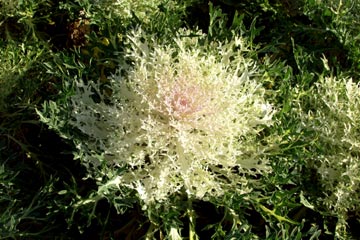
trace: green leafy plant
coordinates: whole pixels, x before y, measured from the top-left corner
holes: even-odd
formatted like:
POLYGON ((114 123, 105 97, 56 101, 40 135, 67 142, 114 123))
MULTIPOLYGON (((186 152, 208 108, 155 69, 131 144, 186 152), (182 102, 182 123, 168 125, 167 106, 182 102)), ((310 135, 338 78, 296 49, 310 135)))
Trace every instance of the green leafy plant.
POLYGON ((359 208, 359 197, 358 193, 359 183, 359 123, 359 104, 360 92, 358 84, 347 78, 338 78, 332 77, 322 77, 309 94, 309 100, 305 101, 311 106, 311 110, 305 107, 302 116, 304 127, 311 130, 314 134, 307 136, 316 139, 314 143, 314 149, 316 154, 309 161, 315 166, 321 178, 321 184, 324 188, 323 195, 320 206, 325 206, 338 217, 338 222, 336 233, 338 238, 347 239, 348 235, 346 228, 347 213, 350 211, 357 211, 359 208))
POLYGON ((232 0, 160 0, 144 1, 114 0, 78 1, 27 0, 19 1, 0 0, 0 238, 68 238, 131 239, 358 239, 359 213, 358 140, 359 124, 359 35, 359 4, 355 1, 328 0, 322 1, 307 0, 295 1, 273 0, 238 1, 232 0))
MULTIPOLYGON (((138 196, 147 207, 156 202, 166 202, 172 194, 185 193, 189 199, 207 200, 211 197, 221 196, 225 191, 244 193, 251 191, 252 180, 245 176, 270 173, 271 169, 267 166, 266 151, 271 147, 271 143, 262 144, 256 139, 264 127, 272 124, 273 107, 264 99, 265 90, 257 80, 256 65, 251 59, 243 58, 242 53, 247 51, 246 44, 240 36, 224 44, 217 42, 201 45, 205 36, 197 32, 194 37, 189 37, 190 32, 181 31, 178 38, 168 44, 159 45, 155 39, 139 30, 128 36, 130 49, 125 57, 133 63, 129 66, 124 65, 111 79, 111 96, 105 96, 97 83, 78 81, 75 95, 71 97, 69 108, 72 112, 66 125, 76 130, 65 133, 67 137, 75 140, 82 161, 96 176, 109 178, 109 182, 105 184, 126 187, 136 190, 138 196), (79 138, 75 135, 76 131, 84 137, 79 138), (102 170, 104 165, 111 166, 106 168, 109 172, 102 170)), ((41 116, 53 129, 62 130, 49 119, 54 119, 59 112, 45 112, 41 116)), ((45 109, 56 109, 49 106, 45 109)))
POLYGON ((17 99, 20 105, 21 102, 25 103, 30 98, 36 88, 41 84, 41 80, 33 81, 27 81, 23 82, 25 74, 29 71, 33 71, 34 68, 38 67, 36 61, 43 56, 45 50, 39 46, 34 45, 34 46, 14 42, 8 43, 0 42, 2 49, 0 56, 0 95, 0 110, 4 110, 9 104, 9 99, 17 99))

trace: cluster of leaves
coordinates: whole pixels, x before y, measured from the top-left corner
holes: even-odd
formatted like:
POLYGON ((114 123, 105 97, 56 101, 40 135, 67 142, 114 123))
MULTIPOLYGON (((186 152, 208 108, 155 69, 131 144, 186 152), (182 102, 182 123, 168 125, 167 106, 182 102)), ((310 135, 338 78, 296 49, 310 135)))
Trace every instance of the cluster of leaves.
POLYGON ((308 161, 308 165, 312 165, 316 169, 320 177, 323 188, 322 195, 319 199, 321 202, 320 207, 325 207, 335 215, 338 219, 336 232, 339 238, 346 236, 346 222, 349 217, 348 212, 359 210, 359 197, 357 193, 359 186, 359 167, 358 138, 359 140, 358 121, 359 101, 360 93, 359 84, 348 78, 339 79, 335 77, 320 77, 318 81, 315 85, 308 93, 306 99, 303 99, 305 107, 301 106, 302 110, 299 117, 304 125, 300 128, 305 128, 310 134, 304 138, 309 139, 317 139, 311 145, 312 151, 317 152, 308 161), (311 109, 307 108, 311 105, 311 109))
POLYGON ((49 238, 57 234, 58 238, 160 239, 298 239, 358 239, 359 215, 359 85, 359 3, 352 1, 214 0, 155 0, 149 1, 103 0, 91 1, 69 0, 59 2, 50 0, 0 0, 0 238, 49 238), (231 84, 238 78, 243 81, 241 86, 231 84), (181 75, 186 75, 188 81, 181 83, 181 75), (209 104, 215 108, 202 111, 209 104), (181 165, 189 171, 178 171, 181 165), (227 111, 217 111, 216 106, 227 111))

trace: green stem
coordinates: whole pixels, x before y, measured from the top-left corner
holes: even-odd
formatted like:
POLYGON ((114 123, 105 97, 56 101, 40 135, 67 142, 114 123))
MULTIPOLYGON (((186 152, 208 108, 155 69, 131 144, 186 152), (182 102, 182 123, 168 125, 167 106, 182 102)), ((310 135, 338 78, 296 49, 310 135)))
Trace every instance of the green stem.
POLYGON ((271 210, 265 207, 265 206, 261 204, 257 205, 265 212, 275 217, 278 221, 282 222, 283 221, 293 224, 299 224, 299 223, 282 216, 279 215, 275 213, 275 210, 271 210))
POLYGON ((195 227, 194 216, 194 212, 192 208, 192 203, 191 199, 188 199, 188 205, 187 212, 189 219, 189 240, 198 240, 198 238, 196 234, 195 227))

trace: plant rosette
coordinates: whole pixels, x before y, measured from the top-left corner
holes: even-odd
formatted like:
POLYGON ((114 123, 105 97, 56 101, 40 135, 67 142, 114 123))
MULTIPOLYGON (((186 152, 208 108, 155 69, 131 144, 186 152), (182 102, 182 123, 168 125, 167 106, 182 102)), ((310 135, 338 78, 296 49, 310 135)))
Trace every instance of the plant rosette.
POLYGON ((110 77, 112 92, 110 103, 93 99, 94 89, 100 97, 103 97, 97 84, 78 81, 77 90, 71 100, 72 110, 72 125, 88 136, 87 140, 77 141, 77 146, 81 153, 81 158, 86 165, 99 166, 104 163, 116 172, 109 175, 112 183, 136 190, 140 198, 147 204, 152 202, 165 200, 172 194, 184 192, 190 197, 201 199, 220 196, 226 191, 235 191, 243 193, 251 192, 250 175, 270 172, 266 156, 266 152, 270 145, 261 140, 259 133, 265 128, 272 125, 274 109, 265 99, 265 90, 258 80, 260 75, 253 60, 245 57, 247 50, 244 39, 237 37, 225 43, 207 42, 206 35, 201 33, 191 34, 186 31, 180 31, 177 38, 168 43, 162 43, 138 29, 128 36, 129 49, 126 54, 126 61, 132 63, 123 65, 116 74, 110 77))

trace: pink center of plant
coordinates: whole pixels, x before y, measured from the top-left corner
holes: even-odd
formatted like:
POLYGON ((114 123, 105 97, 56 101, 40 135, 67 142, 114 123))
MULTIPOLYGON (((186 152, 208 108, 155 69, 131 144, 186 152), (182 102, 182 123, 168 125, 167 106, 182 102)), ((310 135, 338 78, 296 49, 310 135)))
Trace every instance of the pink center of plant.
POLYGON ((189 85, 191 86, 185 85, 180 85, 179 83, 175 83, 173 88, 169 92, 165 99, 165 103, 168 113, 172 116, 177 119, 192 118, 190 117, 202 110, 208 99, 204 99, 205 94, 199 86, 189 85))

